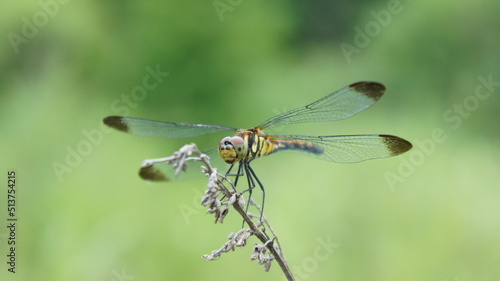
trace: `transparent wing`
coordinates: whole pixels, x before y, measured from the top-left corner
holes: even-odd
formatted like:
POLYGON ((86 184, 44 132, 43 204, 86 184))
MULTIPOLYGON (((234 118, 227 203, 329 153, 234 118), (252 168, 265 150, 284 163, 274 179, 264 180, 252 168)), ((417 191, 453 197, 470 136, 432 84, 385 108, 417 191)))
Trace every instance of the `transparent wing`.
POLYGON ((188 123, 175 123, 137 118, 114 116, 110 116, 103 119, 103 122, 107 125, 115 129, 135 135, 170 138, 181 138, 194 137, 218 132, 236 130, 235 128, 215 125, 188 123))
POLYGON ((271 118, 264 122, 258 127, 262 129, 290 124, 310 122, 318 122, 340 120, 350 117, 372 105, 381 97, 385 90, 385 88, 382 84, 374 82, 357 82, 335 92, 327 96, 308 105, 294 109, 271 118))
POLYGON ((294 150, 319 159, 341 163, 351 163, 374 159, 395 156, 404 153, 412 148, 411 143, 399 137, 390 135, 353 135, 331 136, 315 136, 293 135, 287 135, 283 136, 271 136, 278 141, 282 140, 300 143, 303 142, 311 142, 315 147, 315 149, 299 149, 300 145, 295 146, 294 150))

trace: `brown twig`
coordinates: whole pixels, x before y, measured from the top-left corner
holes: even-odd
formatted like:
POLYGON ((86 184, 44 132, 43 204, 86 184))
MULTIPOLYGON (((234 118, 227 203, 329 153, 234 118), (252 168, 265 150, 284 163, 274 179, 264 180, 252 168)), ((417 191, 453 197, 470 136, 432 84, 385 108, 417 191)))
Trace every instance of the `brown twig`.
MULTIPOLYGON (((254 246, 254 252, 251 257, 252 260, 257 259, 259 263, 264 265, 267 272, 270 268, 272 260, 276 260, 286 277, 290 281, 295 280, 285 258, 284 257, 277 236, 265 216, 254 216, 248 213, 245 209, 245 201, 241 193, 236 192, 234 184, 222 174, 218 173, 217 169, 212 167, 208 156, 199 151, 195 144, 190 144, 183 147, 171 157, 163 158, 161 162, 169 164, 173 164, 176 169, 176 173, 179 173, 187 168, 186 161, 200 161, 204 164, 203 171, 209 178, 207 191, 203 197, 201 204, 209 208, 207 212, 215 214, 215 222, 222 223, 225 217, 228 213, 228 208, 232 205, 235 210, 239 213, 249 227, 232 234, 228 237, 229 241, 224 244, 221 248, 212 252, 211 254, 202 256, 208 260, 217 260, 222 254, 235 249, 235 247, 244 247, 248 238, 254 235, 263 243, 254 246), (264 225, 271 230, 273 239, 266 233, 264 225), (262 218, 255 222, 251 217, 262 218), (224 181, 230 185, 230 189, 224 185, 224 181), (265 255, 268 250, 271 255, 265 255)), ((261 213, 260 207, 251 200, 249 201, 261 213)), ((154 160, 147 160, 149 165, 154 162, 159 162, 154 160)))

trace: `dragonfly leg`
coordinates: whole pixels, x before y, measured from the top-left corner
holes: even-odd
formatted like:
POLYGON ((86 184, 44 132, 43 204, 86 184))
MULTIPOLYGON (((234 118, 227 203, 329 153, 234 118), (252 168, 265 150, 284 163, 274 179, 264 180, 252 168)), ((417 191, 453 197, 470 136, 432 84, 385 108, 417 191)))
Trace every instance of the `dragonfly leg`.
MULTIPOLYGON (((247 176, 250 178, 253 178, 255 179, 263 193, 262 198, 262 203, 260 213, 260 220, 259 218, 260 223, 264 226, 262 219, 263 217, 265 201, 265 189, 263 185, 258 178, 252 168, 248 165, 246 167, 247 172, 247 176)), ((252 180, 253 188, 255 187, 255 183, 254 183, 253 179, 252 180)))
POLYGON ((240 162, 238 168, 238 170, 236 174, 231 174, 231 170, 233 169, 234 165, 233 163, 228 170, 225 175, 227 177, 231 176, 235 176, 234 185, 235 186, 236 186, 238 181, 239 177, 244 175, 243 168, 243 164, 244 163, 240 162))
MULTIPOLYGON (((237 174, 232 174, 230 173, 234 165, 234 164, 230 167, 226 174, 226 178, 228 176, 235 176, 234 184, 234 188, 236 188, 240 177, 245 175, 245 170, 247 170, 247 169, 248 164, 243 162, 244 161, 240 161, 238 168, 237 174)), ((245 192, 249 191, 249 197, 246 208, 245 212, 248 213, 249 204, 251 197, 253 188, 255 187, 255 184, 252 178, 248 172, 249 171, 246 172, 247 176, 247 179, 248 189, 245 190, 241 192, 242 194, 245 192)), ((245 223, 243 219, 242 226, 243 227, 245 223)))
MULTIPOLYGON (((241 192, 242 194, 248 191, 249 193, 249 194, 245 210, 246 213, 248 213, 248 209, 249 209, 252 192, 255 187, 255 183, 250 173, 249 172, 249 167, 248 163, 246 163, 242 165, 246 171, 248 189, 245 190, 241 192)), ((242 228, 244 225, 245 221, 242 222, 242 228)))
POLYGON ((231 174, 231 172, 234 166, 234 164, 232 164, 228 170, 225 175, 226 178, 230 176, 235 176, 235 179, 233 183, 233 189, 236 193, 236 189, 235 189, 237 185, 239 177, 244 175, 242 171, 242 165, 241 161, 239 167, 238 165, 238 170, 236 174, 231 174))
POLYGON ((238 169, 237 174, 232 174, 230 173, 234 165, 230 167, 225 176, 235 176, 234 185, 236 187, 240 177, 246 174, 247 178, 248 189, 241 192, 242 193, 249 192, 245 213, 246 211, 248 214, 248 210, 253 190, 256 186, 256 181, 263 193, 262 202, 260 213, 260 218, 259 220, 262 226, 263 224, 262 219, 263 215, 265 199, 265 190, 263 185, 257 177, 255 173, 248 163, 241 161, 238 169))

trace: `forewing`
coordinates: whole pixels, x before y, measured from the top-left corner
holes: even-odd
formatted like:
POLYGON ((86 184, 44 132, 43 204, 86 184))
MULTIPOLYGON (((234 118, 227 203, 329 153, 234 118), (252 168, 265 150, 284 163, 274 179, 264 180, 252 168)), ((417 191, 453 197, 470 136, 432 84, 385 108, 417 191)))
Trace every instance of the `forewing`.
POLYGON ((263 123, 258 127, 262 129, 290 124, 312 122, 319 122, 339 120, 350 117, 372 105, 381 97, 385 90, 385 88, 382 84, 374 82, 357 82, 335 92, 327 96, 308 105, 294 109, 271 118, 263 123))
POLYGON ((353 163, 367 160, 395 156, 404 153, 412 148, 412 144, 405 140, 396 136, 388 135, 353 135, 331 136, 314 136, 292 135, 274 136, 272 137, 279 140, 296 141, 301 141, 309 142, 320 148, 314 152, 303 150, 295 150, 307 155, 329 161, 341 163, 353 163))
POLYGON ((135 135, 170 138, 182 138, 193 137, 225 131, 236 130, 235 128, 215 125, 188 123, 177 123, 151 120, 138 118, 114 116, 110 116, 103 119, 103 122, 110 127, 125 132, 135 135))

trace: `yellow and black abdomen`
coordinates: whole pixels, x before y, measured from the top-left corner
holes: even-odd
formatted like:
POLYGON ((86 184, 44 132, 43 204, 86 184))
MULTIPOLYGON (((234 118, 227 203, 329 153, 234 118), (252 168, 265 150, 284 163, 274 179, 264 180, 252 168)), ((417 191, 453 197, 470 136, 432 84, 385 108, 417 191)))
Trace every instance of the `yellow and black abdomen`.
POLYGON ((311 142, 296 140, 287 140, 277 139, 264 133, 258 128, 253 128, 248 130, 239 130, 237 136, 241 137, 247 145, 246 155, 239 157, 238 161, 244 159, 248 161, 283 150, 298 150, 314 154, 323 154, 323 149, 311 142))
POLYGON ((305 141, 291 140, 284 140, 276 139, 272 141, 274 144, 274 151, 272 152, 275 152, 283 150, 299 150, 307 152, 314 154, 322 154, 324 150, 320 147, 310 142, 305 141))

